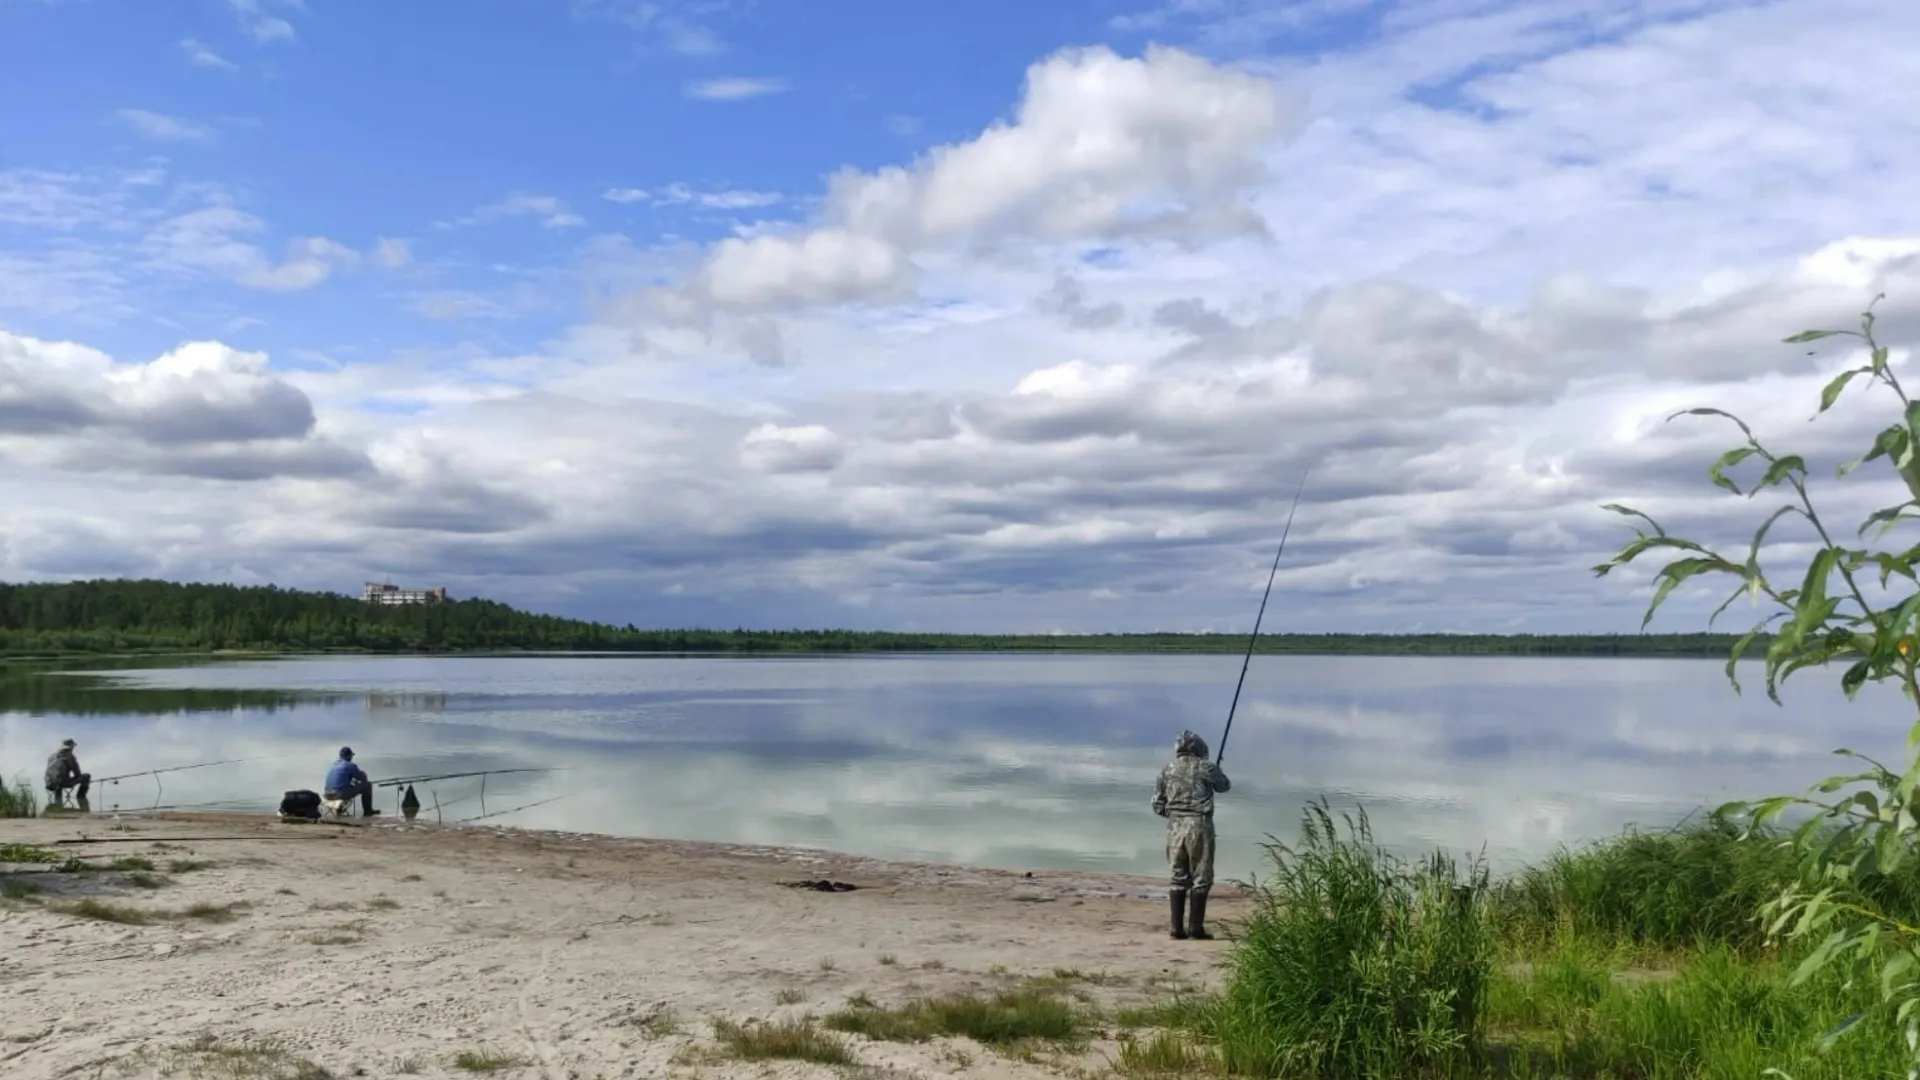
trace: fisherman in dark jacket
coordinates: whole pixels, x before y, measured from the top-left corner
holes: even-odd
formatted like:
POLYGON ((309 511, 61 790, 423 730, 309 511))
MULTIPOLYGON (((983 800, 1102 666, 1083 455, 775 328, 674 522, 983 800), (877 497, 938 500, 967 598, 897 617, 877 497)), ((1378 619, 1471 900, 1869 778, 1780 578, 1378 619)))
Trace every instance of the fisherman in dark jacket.
POLYGON ((1176 757, 1160 771, 1151 808, 1158 815, 1168 819, 1167 853, 1171 867, 1170 897, 1172 939, 1212 939, 1204 926, 1207 901, 1213 879, 1215 843, 1213 816, 1214 794, 1230 791, 1230 781, 1218 765, 1207 760, 1208 746, 1198 734, 1184 730, 1176 741, 1176 757))
POLYGON ((329 767, 323 787, 326 799, 351 800, 357 796, 360 800, 363 816, 372 816, 378 813, 373 804, 373 785, 365 773, 353 762, 354 752, 350 747, 341 747, 337 760, 329 767))
POLYGON ((86 800, 90 787, 91 777, 89 773, 82 771, 75 754, 75 740, 68 738, 63 741, 59 750, 49 758, 44 775, 44 785, 53 804, 59 805, 64 803, 66 793, 70 788, 73 792, 76 803, 82 803, 86 800))

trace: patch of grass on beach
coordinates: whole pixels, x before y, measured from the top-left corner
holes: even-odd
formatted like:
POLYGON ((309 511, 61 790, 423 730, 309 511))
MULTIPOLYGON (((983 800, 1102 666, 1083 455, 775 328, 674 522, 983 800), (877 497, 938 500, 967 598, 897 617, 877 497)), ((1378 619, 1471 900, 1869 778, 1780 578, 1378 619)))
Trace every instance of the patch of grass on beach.
POLYGON ((53 908, 58 912, 74 917, 126 925, 144 925, 158 921, 230 922, 237 918, 249 908, 244 902, 222 904, 200 903, 179 910, 147 909, 112 903, 90 897, 53 908))
POLYGON ((223 923, 233 921, 248 911, 251 906, 245 902, 232 902, 224 904, 200 903, 194 904, 178 912, 179 918, 208 922, 223 923))
POLYGON ((462 1051, 453 1056, 452 1063, 455 1068, 474 1073, 489 1073, 519 1067, 525 1063, 525 1059, 501 1053, 487 1048, 462 1051))
POLYGON ((148 1076, 180 1077, 192 1080, 333 1080, 333 1074, 293 1052, 274 1040, 256 1037, 239 1040, 227 1040, 214 1035, 204 1035, 185 1045, 163 1052, 145 1051, 117 1063, 117 1077, 148 1076))
POLYGON ((0 844, 0 863, 43 865, 58 865, 67 861, 67 856, 52 849, 43 846, 26 844, 0 844))
POLYGON ((86 898, 69 904, 59 906, 54 909, 60 913, 79 918, 128 925, 144 925, 154 920, 154 915, 148 911, 130 906, 110 903, 91 898, 86 898))
POLYGON ((723 1019, 712 1021, 715 1037, 726 1055, 744 1061, 795 1060, 830 1066, 846 1066, 856 1063, 852 1052, 842 1040, 823 1032, 810 1020, 790 1020, 769 1024, 739 1024, 723 1019))
POLYGON ((1210 1049, 1192 1038, 1175 1031, 1161 1030, 1143 1039, 1128 1034, 1121 1037, 1115 1071, 1127 1076, 1155 1077, 1160 1076, 1195 1076, 1217 1071, 1218 1063, 1210 1049))
POLYGON ((322 928, 306 936, 303 940, 317 946, 340 946, 357 944, 365 940, 365 934, 368 924, 363 920, 352 921, 322 928))
POLYGON ((983 1044, 1005 1046, 1026 1042, 1072 1043, 1085 1038, 1089 1017, 1053 994, 1029 987, 984 997, 968 993, 915 1000, 891 1009, 877 1007, 869 999, 827 1016, 823 1022, 829 1029, 861 1035, 875 1040, 917 1042, 941 1036, 967 1037, 983 1044))

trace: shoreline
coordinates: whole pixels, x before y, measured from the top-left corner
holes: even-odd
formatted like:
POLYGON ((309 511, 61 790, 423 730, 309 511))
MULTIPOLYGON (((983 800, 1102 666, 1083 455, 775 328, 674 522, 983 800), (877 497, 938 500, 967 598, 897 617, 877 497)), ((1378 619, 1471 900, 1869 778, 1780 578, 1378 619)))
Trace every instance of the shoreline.
MULTIPOLYGON (((1020 871, 877 859, 809 849, 630 838, 480 824, 449 826, 382 818, 364 825, 284 824, 271 815, 161 813, 0 821, 0 844, 39 844, 103 867, 132 857, 119 871, 61 872, 40 868, 9 876, 9 898, 0 902, 0 981, 17 991, 0 1021, 0 1070, 13 1079, 159 1075, 157 1062, 200 1039, 228 1047, 266 1039, 333 1076, 468 1076, 452 1062, 462 1053, 495 1053, 523 1063, 494 1073, 500 1077, 831 1076, 830 1069, 788 1061, 760 1067, 714 1060, 714 1023, 754 1024, 821 1016, 865 999, 888 1008, 939 994, 989 995, 1043 983, 1101 1010, 1152 1006, 1172 992, 1213 986, 1228 945, 1223 930, 1247 908, 1240 888, 1215 886, 1211 943, 1169 940, 1163 884, 1152 879, 1074 871, 1020 871), (844 893, 790 886, 819 878, 858 886, 844 893)), ((1071 1068, 1102 1068, 1117 1051, 1117 1031, 1105 1030, 1080 1051, 1008 1056, 946 1037, 918 1044, 851 1040, 858 1063, 880 1076, 1043 1077, 1071 1068)))
MULTIPOLYGON (((1237 635, 1165 634, 1011 635, 869 634, 899 641, 827 647, 805 644, 810 632, 746 632, 738 642, 682 647, 610 646, 589 648, 513 647, 321 648, 299 645, 201 649, 149 648, 56 651, 0 649, 0 663, 28 665, 124 660, 237 660, 312 657, 461 657, 470 658, 575 657, 791 658, 1056 655, 1244 655, 1246 639, 1237 635)), ((1673 634, 1512 635, 1380 634, 1270 634, 1261 636, 1252 652, 1256 656, 1357 657, 1400 656, 1470 658, 1727 660, 1736 636, 1673 634)), ((732 639, 732 633, 659 631, 660 638, 732 639)), ((1754 659, 1764 654, 1765 641, 1756 641, 1741 659, 1754 659)))
MULTIPOLYGON (((939 861, 888 858, 822 848, 630 836, 586 831, 543 829, 491 823, 435 823, 423 817, 410 822, 395 813, 311 825, 281 821, 276 814, 245 811, 127 810, 33 819, 47 821, 177 822, 197 827, 237 827, 284 826, 292 831, 313 828, 438 836, 487 836, 562 851, 570 844, 607 855, 625 854, 637 858, 654 855, 748 866, 780 865, 825 870, 837 874, 933 888, 1007 889, 1016 899, 1041 896, 1165 902, 1168 885, 1163 877, 1059 868, 1018 869, 939 861)), ((1240 883, 1217 879, 1212 892, 1217 897, 1244 901, 1251 893, 1240 883)))

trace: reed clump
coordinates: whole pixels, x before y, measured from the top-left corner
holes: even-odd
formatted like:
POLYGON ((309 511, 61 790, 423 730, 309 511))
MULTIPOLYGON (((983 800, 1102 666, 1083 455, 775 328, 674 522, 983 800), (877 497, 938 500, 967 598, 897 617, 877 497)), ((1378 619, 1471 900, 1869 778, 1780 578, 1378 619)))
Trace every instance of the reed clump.
POLYGON ((1489 879, 1481 861, 1463 868, 1442 854, 1414 863, 1403 862, 1374 842, 1364 811, 1344 818, 1345 836, 1324 800, 1305 810, 1299 845, 1267 844, 1272 876, 1255 887, 1255 906, 1230 954, 1230 973, 1221 994, 1191 1011, 1192 1023, 1211 1045, 1222 1068, 1238 1075, 1391 1079, 1453 1072, 1472 1055, 1497 947, 1487 909, 1489 879))
POLYGON ((37 795, 32 786, 25 781, 17 781, 10 783, 0 783, 0 819, 11 819, 34 818, 39 815, 39 807, 37 795))

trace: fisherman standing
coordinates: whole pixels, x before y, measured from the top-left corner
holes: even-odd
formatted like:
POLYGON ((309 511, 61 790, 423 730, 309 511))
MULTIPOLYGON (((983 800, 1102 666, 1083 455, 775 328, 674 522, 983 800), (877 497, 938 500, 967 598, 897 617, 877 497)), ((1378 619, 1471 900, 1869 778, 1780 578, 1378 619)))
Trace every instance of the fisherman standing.
POLYGON ((73 789, 76 804, 84 804, 90 788, 91 774, 82 771, 75 754, 75 739, 68 738, 63 740, 59 749, 48 760, 44 776, 44 785, 54 805, 63 805, 66 791, 73 789))
POLYGON ((1213 814, 1215 794, 1230 791, 1230 781, 1218 765, 1207 760, 1209 747, 1199 735, 1184 730, 1176 741, 1176 757, 1159 772, 1152 809, 1158 815, 1168 819, 1167 855, 1171 866, 1170 899, 1172 939, 1212 939, 1205 927, 1205 911, 1213 877, 1215 845, 1213 814))
POLYGON ((363 816, 374 816, 379 812, 373 808, 373 785, 369 778, 353 761, 354 753, 351 747, 341 747, 337 760, 329 768, 323 787, 325 799, 346 801, 359 796, 363 816))

